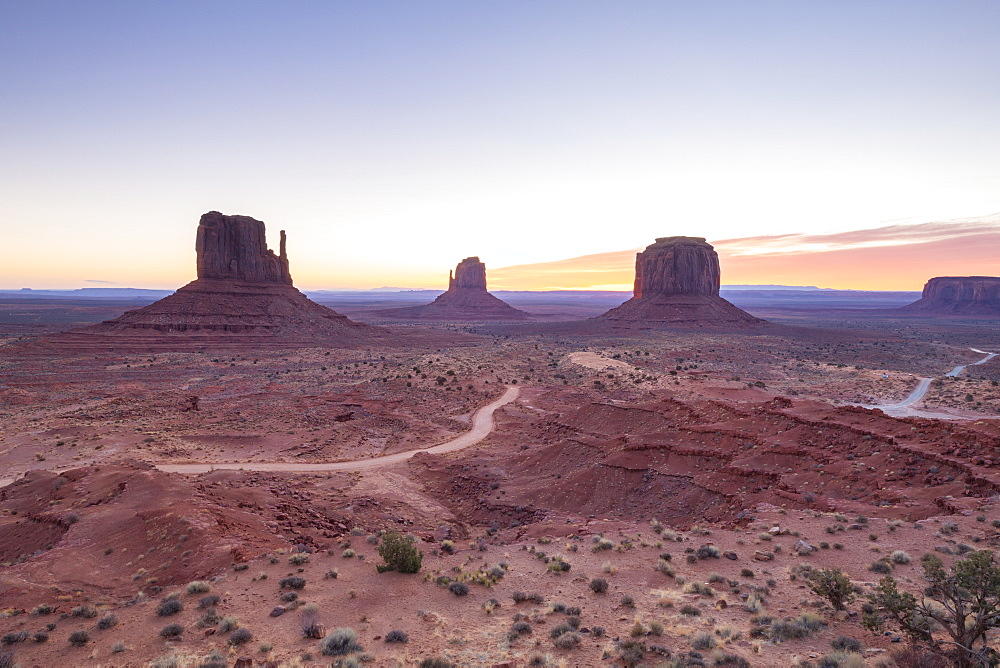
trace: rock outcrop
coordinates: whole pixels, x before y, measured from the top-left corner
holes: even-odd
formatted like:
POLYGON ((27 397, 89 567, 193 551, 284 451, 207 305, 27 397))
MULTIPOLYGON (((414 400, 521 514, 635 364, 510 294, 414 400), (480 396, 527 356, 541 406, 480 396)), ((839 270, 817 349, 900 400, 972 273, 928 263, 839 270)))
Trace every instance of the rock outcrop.
POLYGON ((924 286, 921 299, 898 309, 906 312, 995 317, 1000 316, 1000 277, 969 276, 965 277, 932 277, 924 286))
POLYGON ((720 268, 718 256, 713 247, 703 238, 676 236, 660 238, 637 255, 633 298, 621 305, 603 314, 597 318, 627 323, 664 324, 686 326, 739 326, 763 323, 719 296, 720 282, 720 268))
POLYGON ((449 287, 447 291, 436 298, 432 303, 413 307, 375 311, 376 315, 390 319, 454 321, 521 321, 530 320, 531 316, 523 311, 516 309, 487 291, 486 274, 485 266, 476 256, 463 259, 449 276, 449 287))
POLYGON ((196 237, 197 277, 203 279, 237 280, 255 283, 277 283, 292 285, 286 250, 286 235, 284 230, 280 231, 280 252, 278 256, 267 248, 264 222, 245 216, 227 216, 213 210, 205 214, 200 219, 196 237))
POLYGON ((246 216, 229 216, 213 211, 202 216, 198 227, 196 244, 197 278, 171 295, 140 309, 129 311, 115 319, 53 337, 55 342, 82 347, 122 346, 173 349, 216 347, 311 345, 351 346, 385 335, 385 330, 349 320, 345 316, 312 301, 293 287, 287 259, 285 232, 281 232, 280 250, 277 255, 266 247, 264 223, 246 216))

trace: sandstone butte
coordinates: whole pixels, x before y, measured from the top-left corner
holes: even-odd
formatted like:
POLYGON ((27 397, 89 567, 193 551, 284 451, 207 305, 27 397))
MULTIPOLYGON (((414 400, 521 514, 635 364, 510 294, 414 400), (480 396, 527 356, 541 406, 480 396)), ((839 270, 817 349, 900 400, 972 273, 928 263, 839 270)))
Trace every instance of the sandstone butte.
POLYGON ((965 277, 933 277, 924 286, 921 299, 898 309, 902 311, 973 316, 1000 316, 1000 277, 974 276, 965 277))
POLYGON ((453 273, 449 273, 449 289, 429 304, 419 306, 377 311, 380 316, 393 319, 440 320, 461 321, 524 321, 532 318, 529 314, 515 308, 488 292, 485 265, 477 256, 466 258, 459 263, 453 273))
POLYGON ((211 210, 200 218, 196 238, 197 278, 170 295, 145 307, 127 312, 115 319, 48 338, 48 343, 73 347, 135 347, 196 349, 201 346, 267 345, 272 347, 296 344, 347 346, 359 344, 385 334, 385 330, 356 322, 309 299, 293 286, 287 257, 285 232, 281 231, 278 255, 266 247, 265 223, 247 216, 228 216, 211 210))
POLYGON ((704 238, 676 236, 659 238, 636 256, 636 266, 633 298, 597 318, 630 325, 661 324, 694 327, 759 325, 765 322, 750 315, 719 296, 720 282, 720 263, 716 251, 704 238))

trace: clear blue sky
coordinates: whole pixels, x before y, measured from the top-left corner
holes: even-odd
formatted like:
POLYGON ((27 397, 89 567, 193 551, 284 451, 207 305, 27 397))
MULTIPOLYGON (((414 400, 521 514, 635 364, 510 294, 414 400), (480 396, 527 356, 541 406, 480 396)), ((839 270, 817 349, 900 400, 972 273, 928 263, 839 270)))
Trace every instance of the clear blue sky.
POLYGON ((263 218, 276 245, 277 229, 288 229, 293 275, 303 287, 438 285, 461 257, 477 254, 494 267, 644 246, 657 236, 688 234, 715 239, 794 232, 826 232, 1000 212, 1000 1, 839 1, 635 2, 543 1, 165 2, 7 1, 0 3, 0 227, 6 256, 0 267, 0 287, 110 285, 176 287, 194 276, 193 242, 198 215, 211 209, 263 218))

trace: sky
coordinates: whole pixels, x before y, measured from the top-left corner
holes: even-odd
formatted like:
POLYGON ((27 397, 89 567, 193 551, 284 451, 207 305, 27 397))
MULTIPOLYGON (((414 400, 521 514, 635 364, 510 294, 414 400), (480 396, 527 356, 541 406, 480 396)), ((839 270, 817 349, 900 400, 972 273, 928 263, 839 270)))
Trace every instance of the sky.
MULTIPOLYGON (((457 261, 474 254, 498 270, 643 247, 659 236, 689 235, 716 241, 796 235, 811 237, 978 217, 997 227, 1000 204, 1000 39, 1000 4, 993 0, 699 1, 458 1, 158 2, 0 1, 0 240, 0 288, 120 286, 174 288, 194 278, 194 240, 198 217, 208 210, 253 216, 266 222, 273 248, 285 228, 293 277, 301 288, 441 287, 457 261)), ((863 264, 795 283, 837 287, 876 287, 863 264)), ((933 268, 952 275, 976 273, 959 242, 933 268)), ((775 264, 761 261, 740 275, 742 283, 781 283, 775 264)), ((897 246, 888 244, 879 255, 890 279, 897 246)), ((919 289, 923 281, 907 273, 907 289, 919 289)))

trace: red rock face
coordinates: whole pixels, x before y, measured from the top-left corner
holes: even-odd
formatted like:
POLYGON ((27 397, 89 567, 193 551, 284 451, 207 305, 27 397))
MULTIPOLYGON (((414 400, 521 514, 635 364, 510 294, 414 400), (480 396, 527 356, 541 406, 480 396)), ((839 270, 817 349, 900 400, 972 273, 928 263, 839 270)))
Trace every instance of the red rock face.
POLYGON ((696 327, 711 326, 738 326, 758 324, 764 322, 741 310, 719 296, 720 280, 720 268, 718 256, 713 247, 702 238, 688 237, 667 237, 659 239, 636 256, 636 272, 633 298, 598 317, 628 323, 661 323, 672 326, 696 327))
POLYGON ((486 281, 486 272, 485 265, 480 261, 478 257, 474 256, 462 260, 457 266, 453 276, 449 281, 449 291, 455 288, 477 290, 484 293, 487 292, 486 281))
POLYGON ((636 271, 634 289, 634 298, 656 295, 691 295, 718 296, 720 287, 720 268, 718 256, 713 247, 702 238, 686 237, 659 238, 636 257, 636 271))
POLYGON ((918 311, 947 314, 952 313, 956 314, 994 316, 1000 315, 1000 277, 970 276, 966 277, 932 277, 924 286, 921 300, 901 308, 905 310, 918 311))
POLYGON ((227 216, 213 210, 203 215, 200 220, 196 237, 197 273, 198 279, 213 279, 236 280, 258 283, 273 283, 292 284, 285 247, 286 241, 285 232, 281 230, 280 255, 276 255, 267 248, 264 223, 247 216, 227 216))

